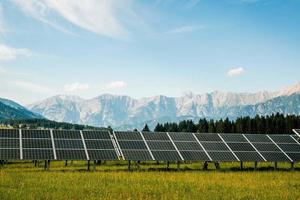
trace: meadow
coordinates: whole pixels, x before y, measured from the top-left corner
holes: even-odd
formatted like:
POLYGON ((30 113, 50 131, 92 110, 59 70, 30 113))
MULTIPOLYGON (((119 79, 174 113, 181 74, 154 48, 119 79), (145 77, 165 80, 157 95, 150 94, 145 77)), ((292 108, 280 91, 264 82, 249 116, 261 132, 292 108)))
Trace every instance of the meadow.
POLYGON ((132 167, 133 171, 127 172, 127 163, 117 162, 107 162, 97 167, 95 171, 86 172, 86 162, 73 162, 64 167, 64 162, 53 162, 48 172, 43 169, 43 163, 36 167, 30 162, 18 162, 2 165, 0 171, 0 200, 11 199, 146 199, 246 199, 300 199, 300 164, 295 165, 295 171, 290 171, 288 164, 278 163, 279 170, 274 171, 271 163, 259 163, 259 169, 255 171, 252 169, 253 163, 245 163, 245 168, 243 171, 239 170, 239 163, 221 163, 221 169, 216 171, 211 163, 207 171, 203 171, 201 163, 182 164, 179 172, 176 169, 176 164, 171 164, 168 170, 165 164, 147 163, 142 164, 139 169, 134 164, 132 167))

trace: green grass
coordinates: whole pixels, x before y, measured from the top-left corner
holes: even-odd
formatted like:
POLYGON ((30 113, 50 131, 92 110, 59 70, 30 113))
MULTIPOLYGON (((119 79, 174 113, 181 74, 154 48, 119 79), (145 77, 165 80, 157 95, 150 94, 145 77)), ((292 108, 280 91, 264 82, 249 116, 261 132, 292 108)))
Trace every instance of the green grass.
POLYGON ((41 163, 40 167, 34 167, 32 163, 27 162, 6 164, 0 168, 0 199, 82 199, 141 199, 145 200, 150 199, 187 199, 191 200, 198 199, 272 199, 300 199, 300 165, 296 164, 296 171, 288 171, 289 164, 279 163, 279 171, 273 171, 272 167, 272 163, 259 163, 259 171, 253 171, 252 167, 253 163, 245 163, 245 171, 238 170, 239 163, 221 163, 221 170, 214 170, 211 164, 208 171, 203 171, 201 163, 181 164, 181 171, 177 172, 175 164, 171 165, 168 172, 165 164, 156 165, 155 163, 144 163, 138 172, 133 164, 134 172, 127 172, 127 166, 125 162, 108 162, 103 165, 97 167, 96 172, 87 172, 85 162, 75 162, 66 167, 63 162, 52 162, 49 172, 44 170, 41 163))

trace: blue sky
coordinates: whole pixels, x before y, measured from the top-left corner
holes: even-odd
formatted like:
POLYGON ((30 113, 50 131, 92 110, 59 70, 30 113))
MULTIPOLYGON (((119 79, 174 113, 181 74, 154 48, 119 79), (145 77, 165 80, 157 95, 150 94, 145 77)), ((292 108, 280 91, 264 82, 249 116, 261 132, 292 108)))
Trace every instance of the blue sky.
POLYGON ((74 94, 88 99, 104 93, 123 94, 138 98, 156 95, 178 96, 187 91, 198 93, 210 92, 214 90, 244 92, 252 92, 260 90, 276 90, 300 81, 300 1, 296 0, 135 0, 77 0, 0 0, 0 96, 18 101, 25 105, 58 94, 74 94))

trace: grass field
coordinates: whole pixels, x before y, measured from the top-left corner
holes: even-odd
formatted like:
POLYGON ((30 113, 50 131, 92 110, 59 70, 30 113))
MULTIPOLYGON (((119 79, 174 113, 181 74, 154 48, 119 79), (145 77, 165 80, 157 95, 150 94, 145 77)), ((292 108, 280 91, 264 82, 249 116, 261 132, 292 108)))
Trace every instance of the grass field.
POLYGON ((126 163, 120 163, 109 162, 97 167, 96 171, 86 172, 86 163, 80 162, 75 162, 66 167, 63 162, 59 162, 51 163, 50 171, 45 171, 42 166, 38 167, 34 167, 32 163, 6 163, 0 170, 0 200, 11 199, 89 199, 165 199, 171 200, 176 199, 266 199, 272 200, 283 199, 300 199, 300 164, 295 165, 296 171, 289 171, 289 164, 278 163, 279 170, 275 171, 272 168, 272 163, 259 163, 259 171, 253 171, 252 167, 253 163, 245 163, 245 171, 238 170, 239 163, 221 163, 221 170, 214 170, 212 164, 208 171, 203 171, 201 163, 185 164, 181 165, 181 171, 177 172, 175 164, 171 165, 167 172, 165 164, 157 165, 153 163, 143 164, 140 169, 132 172, 128 172, 126 163))

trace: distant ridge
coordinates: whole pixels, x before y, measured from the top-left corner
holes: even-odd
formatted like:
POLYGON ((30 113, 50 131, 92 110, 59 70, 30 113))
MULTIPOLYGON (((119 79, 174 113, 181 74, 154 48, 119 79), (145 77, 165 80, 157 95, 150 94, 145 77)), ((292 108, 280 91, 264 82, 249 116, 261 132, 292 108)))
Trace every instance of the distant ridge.
POLYGON ((300 82, 281 90, 272 92, 265 91, 254 93, 243 93, 223 92, 217 91, 209 93, 198 95, 191 93, 186 94, 180 97, 157 96, 138 99, 135 99, 128 96, 121 96, 105 94, 92 99, 85 99, 75 96, 58 95, 28 106, 31 111, 38 113, 52 120, 63 122, 85 124, 93 126, 110 126, 123 129, 130 128, 140 128, 146 123, 153 127, 157 122, 176 122, 186 119, 192 119, 196 120, 200 118, 218 119, 228 117, 232 119, 242 116, 268 115, 277 112, 285 114, 300 114, 299 102, 300 94, 300 82))

